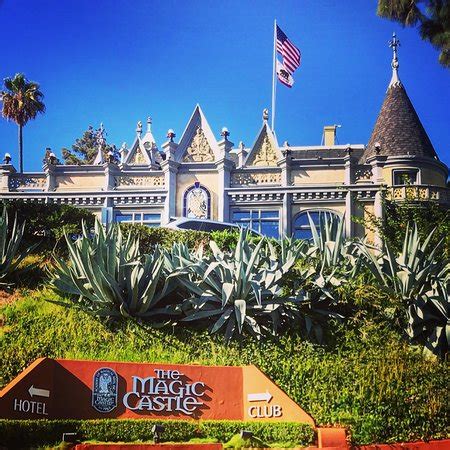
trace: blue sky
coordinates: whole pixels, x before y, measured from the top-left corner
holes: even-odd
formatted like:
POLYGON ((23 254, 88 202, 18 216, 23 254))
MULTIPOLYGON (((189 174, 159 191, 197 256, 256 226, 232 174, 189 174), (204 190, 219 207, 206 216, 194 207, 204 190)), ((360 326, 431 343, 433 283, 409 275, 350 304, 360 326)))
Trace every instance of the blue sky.
MULTIPOLYGON (((399 51, 400 77, 441 159, 450 166, 450 71, 441 67, 437 60, 438 52, 420 38, 416 29, 407 29, 376 16, 376 1, 305 0, 263 1, 135 0, 131 1, 95 0, 60 1, 54 0, 0 0, 0 24, 2 32, 0 70, 1 79, 23 71, 30 79, 40 82, 48 112, 26 126, 24 133, 25 171, 40 170, 45 148, 50 146, 59 156, 61 147, 69 147, 88 126, 103 122, 108 132, 108 141, 119 145, 125 141, 131 145, 137 121, 152 115, 154 133, 159 145, 164 142, 167 129, 174 128, 179 139, 193 109, 199 102, 218 139, 222 127, 227 126, 236 145, 240 140, 251 146, 261 125, 261 111, 271 103, 273 24, 275 18, 288 36, 302 51, 302 67, 294 74, 295 85, 291 90, 278 83, 276 127, 279 143, 288 140, 292 146, 320 144, 323 125, 341 124, 338 134, 339 143, 367 143, 381 105, 391 74, 391 51, 386 44, 395 30, 402 44, 399 51)), ((0 153, 10 152, 17 166, 17 130, 15 124, 0 119, 0 153)))

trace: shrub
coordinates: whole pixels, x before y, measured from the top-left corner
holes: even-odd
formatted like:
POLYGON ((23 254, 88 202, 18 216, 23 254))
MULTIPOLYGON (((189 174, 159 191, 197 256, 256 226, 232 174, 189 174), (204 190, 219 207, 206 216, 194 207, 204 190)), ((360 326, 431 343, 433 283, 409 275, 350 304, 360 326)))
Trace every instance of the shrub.
POLYGON ((353 218, 355 222, 359 223, 371 230, 379 233, 383 239, 395 253, 400 252, 402 248, 406 227, 415 223, 418 229, 419 236, 422 240, 428 237, 431 232, 436 229, 430 244, 434 246, 442 239, 444 239, 444 252, 446 257, 450 259, 450 209, 433 201, 428 202, 408 200, 400 202, 389 200, 383 198, 383 204, 384 216, 383 220, 378 219, 373 213, 367 210, 363 218, 353 218))
POLYGON ((81 223, 84 221, 89 229, 94 225, 94 214, 85 209, 67 205, 59 205, 51 203, 39 203, 27 202, 20 200, 2 200, 2 203, 7 207, 8 213, 11 217, 17 216, 19 222, 25 222, 24 236, 23 243, 25 247, 34 244, 39 244, 38 251, 47 253, 55 251, 65 254, 66 247, 64 240, 64 234, 80 235, 82 231, 81 223))
MULTIPOLYGON (((97 440, 103 442, 151 442, 153 438, 152 427, 162 421, 149 419, 117 420, 112 419, 90 420, 9 420, 2 419, 0 423, 0 445, 13 446, 19 444, 23 446, 52 445, 60 441, 64 432, 77 432, 79 440, 97 440)), ((259 438, 269 443, 280 442, 279 438, 292 442, 299 446, 306 446, 312 443, 314 439, 314 433, 310 426, 305 424, 285 423, 256 423, 233 421, 210 421, 164 420, 164 431, 161 436, 163 442, 187 442, 193 438, 215 440, 225 442, 242 429, 250 430, 259 438)))
POLYGON ((196 249, 201 245, 206 246, 210 238, 208 233, 190 230, 183 231, 173 230, 161 227, 149 227, 145 225, 131 224, 121 224, 120 226, 125 236, 131 234, 139 238, 139 248, 141 253, 151 253, 156 245, 158 245, 166 249, 171 249, 174 243, 183 243, 192 249, 196 249))

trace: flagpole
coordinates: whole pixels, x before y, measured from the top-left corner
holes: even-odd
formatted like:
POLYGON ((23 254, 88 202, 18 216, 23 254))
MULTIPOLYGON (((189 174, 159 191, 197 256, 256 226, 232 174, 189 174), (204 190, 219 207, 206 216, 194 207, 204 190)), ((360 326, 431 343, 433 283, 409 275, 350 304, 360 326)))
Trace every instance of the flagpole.
POLYGON ((274 38, 273 59, 273 72, 272 93, 272 131, 275 132, 274 130, 275 120, 275 113, 276 91, 276 26, 277 28, 276 22, 276 18, 274 21, 274 38))

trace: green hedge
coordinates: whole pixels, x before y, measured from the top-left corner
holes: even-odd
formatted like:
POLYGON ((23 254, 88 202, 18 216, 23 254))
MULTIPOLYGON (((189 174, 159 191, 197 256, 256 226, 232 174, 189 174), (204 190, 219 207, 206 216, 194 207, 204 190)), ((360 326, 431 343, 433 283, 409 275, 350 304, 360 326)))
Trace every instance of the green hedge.
POLYGON ((185 243, 190 248, 196 248, 201 244, 207 244, 210 239, 209 233, 191 230, 180 231, 159 227, 149 227, 145 225, 131 224, 121 224, 120 226, 124 234, 132 233, 133 236, 138 236, 140 241, 140 251, 143 253, 148 253, 152 251, 153 247, 157 244, 162 246, 165 248, 171 248, 175 242, 185 243))
POLYGON ((155 245, 161 245, 165 248, 170 249, 175 242, 184 243, 190 248, 196 249, 201 245, 205 245, 205 250, 208 251, 208 244, 211 239, 215 241, 219 247, 224 250, 229 250, 235 248, 237 242, 239 237, 239 232, 235 230, 214 231, 210 233, 200 231, 188 230, 176 230, 160 227, 155 228, 137 224, 121 224, 122 231, 126 234, 131 233, 138 236, 140 241, 140 251, 143 253, 151 252, 155 245))
POLYGON ((25 222, 25 228, 22 246, 38 243, 38 246, 34 253, 45 254, 56 252, 64 255, 68 255, 64 238, 64 233, 75 234, 81 234, 83 220, 90 229, 94 224, 95 216, 89 210, 68 205, 61 205, 49 203, 41 203, 25 202, 22 200, 2 200, 0 203, 0 209, 5 205, 11 218, 17 216, 20 223, 25 222))
POLYGON ((79 440, 96 440, 104 442, 119 442, 152 441, 153 437, 152 428, 156 423, 164 425, 164 431, 161 435, 161 442, 186 442, 193 438, 207 438, 216 439, 220 442, 225 442, 243 429, 252 431, 255 436, 267 443, 282 442, 291 442, 301 446, 313 444, 315 437, 313 429, 308 424, 284 423, 263 423, 232 421, 204 421, 168 420, 161 421, 141 419, 133 420, 116 420, 112 419, 92 420, 11 420, 2 419, 0 423, 0 445, 24 447, 28 446, 51 445, 61 441, 63 432, 77 432, 79 440))

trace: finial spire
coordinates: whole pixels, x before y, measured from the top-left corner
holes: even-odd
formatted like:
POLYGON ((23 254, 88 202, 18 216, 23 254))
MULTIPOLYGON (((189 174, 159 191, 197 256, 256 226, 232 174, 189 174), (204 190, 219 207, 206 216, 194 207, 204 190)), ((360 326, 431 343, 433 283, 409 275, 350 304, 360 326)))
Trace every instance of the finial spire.
POLYGON ((149 116, 147 119, 147 132, 151 132, 152 118, 149 116))
POLYGON ((142 131, 142 123, 140 120, 137 122, 136 131, 137 134, 140 138, 142 131))
POLYGON ((391 65, 393 70, 392 75, 391 82, 390 80, 389 88, 401 84, 398 74, 398 70, 399 64, 398 60, 397 49, 400 46, 400 42, 397 37, 395 32, 394 31, 392 38, 389 42, 389 47, 392 48, 393 53, 393 57, 391 65))
POLYGON ((106 142, 105 135, 106 137, 106 132, 103 123, 100 123, 100 126, 96 133, 96 141, 98 148, 98 149, 100 152, 103 148, 106 142))

